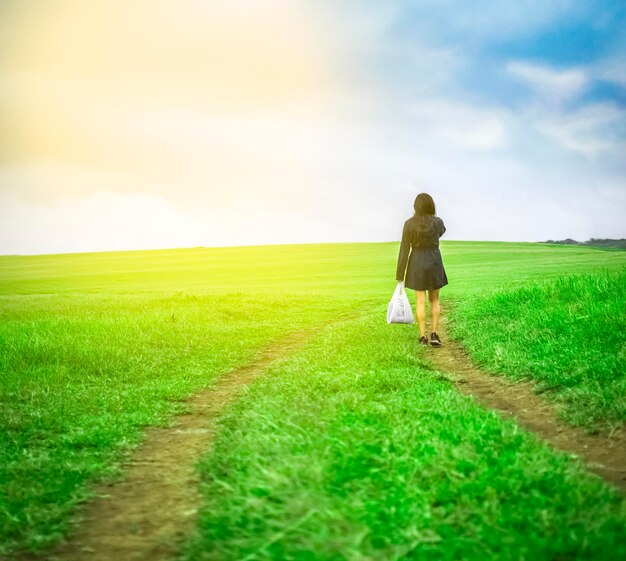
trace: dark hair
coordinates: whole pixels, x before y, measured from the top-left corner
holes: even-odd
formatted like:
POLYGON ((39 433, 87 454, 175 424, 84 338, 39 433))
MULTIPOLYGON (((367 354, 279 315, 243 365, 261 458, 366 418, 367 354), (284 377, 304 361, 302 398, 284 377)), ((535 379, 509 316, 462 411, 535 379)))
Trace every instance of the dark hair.
POLYGON ((419 193, 416 198, 413 205, 415 212, 415 216, 434 215, 436 214, 436 209, 435 204, 432 198, 429 194, 425 193, 419 193))
POLYGON ((411 238, 415 240, 428 236, 430 231, 434 228, 436 211, 435 203, 430 195, 426 193, 421 193, 415 198, 414 205, 415 215, 410 219, 409 224, 411 238))

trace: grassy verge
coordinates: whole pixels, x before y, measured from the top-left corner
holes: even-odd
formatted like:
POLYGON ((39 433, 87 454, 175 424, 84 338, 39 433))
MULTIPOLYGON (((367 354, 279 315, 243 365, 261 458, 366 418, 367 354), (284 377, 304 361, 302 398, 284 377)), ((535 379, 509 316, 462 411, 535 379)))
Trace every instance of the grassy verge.
MULTIPOLYGON (((393 290, 398 243, 374 244, 322 244, 57 255, 0 257, 0 464, 0 555, 8 551, 42 549, 62 536, 76 504, 88 496, 89 482, 117 473, 118 459, 139 440, 144 426, 164 423, 182 409, 181 398, 212 384, 223 371, 248 361, 259 347, 286 332, 317 323, 360 302, 377 306, 387 302, 393 290)), ((626 253, 536 244, 446 241, 441 245, 450 282, 442 297, 465 300, 506 282, 521 287, 535 277, 556 279, 566 273, 588 272, 601 268, 624 269, 626 253)), ((304 357, 298 375, 312 386, 296 385, 304 404, 316 403, 316 392, 333 404, 333 397, 308 376, 309 369, 332 388, 343 368, 356 368, 362 378, 342 380, 341 395, 349 390, 360 411, 372 400, 372 418, 381 406, 367 384, 383 370, 380 392, 387 396, 386 384, 403 392, 424 391, 419 363, 409 357, 415 352, 414 330, 389 330, 383 334, 374 329, 369 333, 351 332, 371 354, 374 366, 352 363, 353 346, 346 339, 329 339, 330 349, 317 348, 318 363, 304 357), (389 357, 378 356, 379 336, 405 334, 393 348, 385 342, 389 357)), ((465 417, 466 400, 457 400, 453 391, 428 393, 432 400, 446 399, 442 411, 462 427, 440 426, 458 436, 446 441, 446 455, 481 466, 492 457, 488 436, 479 452, 466 447, 465 430, 482 439, 483 426, 465 417)), ((342 423, 354 424, 371 442, 361 417, 353 418, 345 412, 334 420, 333 434, 342 435, 342 423)), ((426 481, 452 501, 456 491, 472 492, 453 486, 443 477, 426 481)), ((441 418, 427 403, 404 396, 404 406, 441 418)), ((308 434, 304 452, 329 443, 322 432, 308 434)), ((388 433, 412 446, 415 435, 389 426, 388 433)), ((411 454, 425 454, 424 462, 432 462, 431 448, 411 448, 411 454)), ((353 503, 348 491, 346 501, 356 509, 363 499, 357 486, 353 503)), ((236 410, 248 425, 247 402, 236 410)), ((336 468, 323 462, 316 469, 323 474, 336 468)), ((394 510, 393 496, 384 494, 388 511, 394 510)), ((285 406, 299 401, 287 391, 285 406)), ((301 460, 315 468, 315 455, 301 460)), ((232 415, 229 430, 236 430, 236 412, 232 415)), ((354 434, 349 445, 360 450, 354 434)), ((399 509, 407 509, 398 491, 399 509)), ((277 393, 285 388, 274 378, 277 393)), ((233 449, 224 462, 240 453, 233 449)), ((253 409, 263 417, 261 404, 253 409)), ((393 472, 395 463, 384 467, 393 472)))
POLYGON ((412 327, 383 325, 381 315, 359 320, 338 329, 326 329, 307 348, 276 366, 226 412, 214 451, 201 465, 206 502, 197 533, 182 555, 185 560, 312 560, 427 559, 431 560, 614 559, 626 556, 626 504, 596 478, 585 474, 578 462, 550 448, 457 392, 449 383, 423 368, 412 327))
POLYGON ((15 550, 39 550, 58 540, 66 530, 69 516, 77 503, 88 496, 87 482, 117 473, 117 463, 124 451, 137 444, 144 426, 165 423, 184 408, 183 397, 213 384, 219 373, 249 361, 257 349, 286 332, 305 327, 335 315, 347 303, 328 300, 321 304, 309 299, 252 298, 234 294, 222 296, 126 297, 65 297, 49 296, 3 299, 0 311, 0 554, 15 550))
POLYGON ((564 420, 593 430, 622 425, 626 420, 626 270, 615 272, 603 272, 540 282, 530 282, 521 287, 499 289, 485 296, 462 300, 454 310, 453 334, 461 340, 476 361, 492 371, 503 373, 515 379, 528 378, 537 382, 538 391, 547 392, 561 405, 564 420))

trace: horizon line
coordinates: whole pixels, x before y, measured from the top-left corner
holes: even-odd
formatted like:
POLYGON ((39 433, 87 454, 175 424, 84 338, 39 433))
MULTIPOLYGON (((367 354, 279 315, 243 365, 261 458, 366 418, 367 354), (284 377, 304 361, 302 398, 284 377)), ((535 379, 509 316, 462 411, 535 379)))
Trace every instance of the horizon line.
MULTIPOLYGON (((254 244, 242 244, 207 246, 193 246, 161 248, 142 248, 112 249, 77 251, 65 251, 45 253, 0 253, 0 257, 35 257, 58 256, 85 255, 119 253, 152 252, 179 251, 205 249, 238 249, 272 247, 299 246, 309 246, 314 245, 318 246, 333 245, 361 245, 386 244, 395 243, 400 244, 400 240, 387 240, 385 241, 348 241, 326 242, 305 242, 254 244)), ((476 239, 474 240, 440 240, 441 244, 454 243, 502 243, 517 244, 522 243, 529 244, 568 245, 577 246, 572 244, 560 244, 556 241, 549 240, 545 241, 517 240, 484 240, 476 239)))

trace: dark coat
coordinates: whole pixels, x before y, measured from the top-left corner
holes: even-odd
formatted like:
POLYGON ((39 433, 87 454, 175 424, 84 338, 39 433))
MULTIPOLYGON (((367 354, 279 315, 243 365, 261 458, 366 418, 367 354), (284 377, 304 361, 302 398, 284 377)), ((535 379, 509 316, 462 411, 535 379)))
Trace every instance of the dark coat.
POLYGON ((407 220, 404 225, 401 244, 398 259, 396 277, 397 281, 404 281, 407 288, 420 291, 438 289, 448 284, 447 278, 439 248, 439 239, 446 230, 444 223, 438 216, 428 216, 416 217, 407 220))

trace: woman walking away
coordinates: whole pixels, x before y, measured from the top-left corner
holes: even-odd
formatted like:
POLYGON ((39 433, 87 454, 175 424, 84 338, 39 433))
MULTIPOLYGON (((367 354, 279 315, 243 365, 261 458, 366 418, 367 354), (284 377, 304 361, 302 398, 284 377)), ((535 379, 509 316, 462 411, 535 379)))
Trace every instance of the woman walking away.
POLYGON ((446 229, 442 220, 437 216, 434 202, 431 196, 425 193, 421 193, 416 198, 414 202, 415 215, 404 223, 402 238, 398 259, 396 276, 397 282, 405 282, 406 287, 414 290, 416 295, 416 312, 420 333, 420 344, 428 345, 425 317, 425 302, 427 291, 431 314, 431 322, 430 345, 437 347, 441 345, 441 341, 437 333, 437 328, 440 316, 439 290, 448 283, 439 248, 439 239, 446 229))

